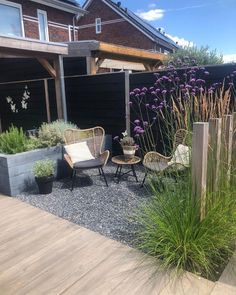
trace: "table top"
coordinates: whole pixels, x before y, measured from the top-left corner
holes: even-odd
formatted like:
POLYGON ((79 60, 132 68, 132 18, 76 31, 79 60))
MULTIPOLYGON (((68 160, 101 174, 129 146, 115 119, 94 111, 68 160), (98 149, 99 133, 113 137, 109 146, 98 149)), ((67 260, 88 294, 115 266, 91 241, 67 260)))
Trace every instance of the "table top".
POLYGON ((124 155, 120 155, 112 157, 112 162, 118 165, 130 165, 139 164, 137 163, 141 162, 141 158, 137 156, 135 156, 131 159, 126 159, 124 155))

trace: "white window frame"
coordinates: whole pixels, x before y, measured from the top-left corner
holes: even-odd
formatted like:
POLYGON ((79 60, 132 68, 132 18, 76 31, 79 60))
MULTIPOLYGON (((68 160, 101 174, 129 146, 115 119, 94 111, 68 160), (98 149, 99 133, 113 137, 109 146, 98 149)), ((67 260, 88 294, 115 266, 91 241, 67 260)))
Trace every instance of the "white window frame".
MULTIPOLYGON (((6 0, 0 0, 0 4, 1 4, 12 7, 18 8, 20 12, 20 20, 21 26, 22 36, 20 36, 24 38, 25 36, 24 24, 23 20, 22 5, 18 3, 11 2, 6 0)), ((16 38, 19 36, 15 36, 16 38)))
POLYGON ((96 18, 95 21, 96 34, 100 34, 102 31, 102 25, 101 18, 96 18))
POLYGON ((49 36, 48 23, 47 12, 44 10, 37 9, 38 26, 39 34, 39 40, 41 41, 48 42, 49 40, 49 36), (43 14, 45 19, 46 25, 45 29, 46 29, 45 33, 46 37, 46 40, 42 40, 41 38, 40 25, 39 14, 43 14))

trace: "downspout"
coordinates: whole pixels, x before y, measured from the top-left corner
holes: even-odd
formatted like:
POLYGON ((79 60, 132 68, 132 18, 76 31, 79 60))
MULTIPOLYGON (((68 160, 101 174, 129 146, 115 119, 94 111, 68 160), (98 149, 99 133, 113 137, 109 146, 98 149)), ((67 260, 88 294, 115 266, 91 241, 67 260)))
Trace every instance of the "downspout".
POLYGON ((75 40, 76 34, 75 30, 76 24, 76 23, 80 17, 80 14, 76 14, 75 16, 74 14, 73 21, 73 41, 77 41, 75 40))

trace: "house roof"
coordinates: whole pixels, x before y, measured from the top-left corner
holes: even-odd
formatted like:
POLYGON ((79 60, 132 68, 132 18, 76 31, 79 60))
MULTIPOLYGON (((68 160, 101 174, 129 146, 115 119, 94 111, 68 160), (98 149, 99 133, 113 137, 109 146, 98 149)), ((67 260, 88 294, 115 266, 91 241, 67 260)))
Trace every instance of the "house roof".
POLYGON ((30 1, 38 3, 48 6, 74 14, 78 14, 78 13, 82 15, 86 13, 81 7, 77 1, 75 0, 32 0, 30 1))
MULTIPOLYGON (((119 14, 125 18, 132 24, 144 33, 152 40, 162 44, 163 45, 167 45, 167 44, 173 48, 177 48, 179 47, 174 41, 145 21, 130 10, 126 8, 124 8, 119 4, 122 2, 117 2, 117 3, 111 0, 102 0, 103 2, 109 6, 119 14)), ((92 1, 93 0, 88 0, 84 3, 83 7, 85 10, 89 6, 92 1)))

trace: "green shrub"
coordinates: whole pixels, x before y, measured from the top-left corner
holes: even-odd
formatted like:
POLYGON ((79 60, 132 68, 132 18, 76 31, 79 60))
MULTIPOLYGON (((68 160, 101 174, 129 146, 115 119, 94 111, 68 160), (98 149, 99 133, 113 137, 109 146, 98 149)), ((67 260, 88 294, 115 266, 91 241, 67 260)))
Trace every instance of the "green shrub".
POLYGON ((21 127, 19 130, 17 127, 11 126, 8 131, 5 132, 0 135, 0 150, 2 153, 9 154, 14 154, 23 152, 28 150, 28 145, 27 147, 28 141, 28 140, 21 127))
POLYGON ((47 177, 50 176, 54 174, 54 165, 53 161, 49 160, 41 160, 36 162, 33 167, 33 174, 36 175, 34 176, 39 178, 43 177, 47 177))
POLYGON ((65 130, 69 128, 77 128, 77 126, 71 123, 67 123, 61 120, 58 120, 51 123, 43 123, 39 129, 37 141, 35 141, 35 142, 39 148, 55 146, 56 145, 64 143, 63 135, 65 130))
MULTIPOLYGON (((177 272, 186 270, 205 277, 214 279, 214 275, 222 265, 228 257, 232 256, 232 244, 233 240, 236 235, 236 210, 235 189, 230 188, 220 193, 214 198, 215 202, 208 208, 205 218, 202 222, 199 217, 200 207, 199 203, 192 198, 192 190, 190 181, 179 181, 172 188, 169 184, 160 194, 155 185, 152 186, 153 198, 149 203, 142 205, 135 217, 140 226, 137 232, 137 238, 136 243, 138 248, 152 256, 156 257, 163 268, 168 269, 174 268, 177 272)), ((212 196, 207 195, 207 199, 212 199, 212 196)))

